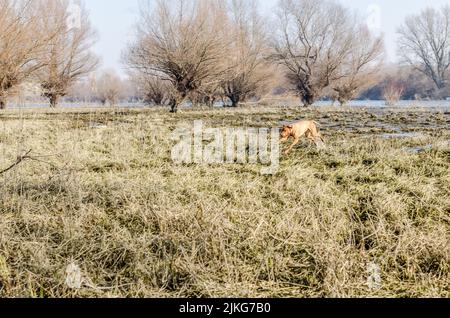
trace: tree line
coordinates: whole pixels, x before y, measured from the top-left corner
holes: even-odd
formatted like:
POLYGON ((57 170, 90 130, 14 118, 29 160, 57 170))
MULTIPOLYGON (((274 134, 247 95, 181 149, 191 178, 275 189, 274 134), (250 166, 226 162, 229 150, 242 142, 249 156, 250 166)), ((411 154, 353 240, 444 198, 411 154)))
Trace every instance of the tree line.
POLYGON ((409 16, 397 32, 400 36, 399 49, 402 65, 396 67, 393 73, 384 61, 385 49, 383 39, 371 33, 364 19, 355 12, 336 2, 325 0, 280 0, 274 13, 270 17, 260 16, 257 1, 239 0, 219 1, 215 0, 173 1, 158 0, 141 9, 141 19, 136 29, 136 39, 124 55, 124 60, 135 78, 147 87, 147 99, 157 104, 169 104, 173 113, 181 103, 187 99, 212 103, 216 97, 226 97, 234 107, 242 101, 261 96, 276 88, 282 91, 291 93, 298 97, 303 105, 308 106, 323 98, 328 98, 344 104, 357 97, 377 97, 392 103, 405 96, 413 99, 450 97, 448 86, 450 62, 450 5, 437 9, 430 8, 417 15, 409 16), (413 88, 414 83, 424 84, 413 88))
POLYGON ((99 60, 90 50, 96 38, 96 34, 91 25, 87 12, 81 2, 75 17, 71 17, 70 2, 66 0, 0 0, 0 108, 6 108, 8 97, 15 94, 20 85, 26 81, 32 81, 38 83, 43 96, 48 99, 51 106, 56 107, 61 97, 67 95, 72 85, 91 72, 97 67, 99 60))
POLYGON ((128 73, 128 81, 123 81, 110 70, 94 80, 91 75, 99 66, 99 58, 90 51, 98 37, 89 20, 88 14, 81 1, 74 24, 69 0, 0 0, 0 108, 6 107, 8 97, 14 95, 23 82, 37 82, 42 96, 48 99, 50 105, 55 108, 63 96, 95 95, 95 100, 105 103, 115 104, 124 92, 151 104, 170 106, 173 113, 186 101, 212 106, 216 100, 226 101, 233 107, 250 100, 258 100, 267 95, 283 93, 296 96, 305 107, 325 98, 344 104, 355 98, 382 99, 392 103, 401 98, 414 99, 450 97, 449 81, 450 57, 450 5, 439 8, 429 8, 418 14, 408 17, 398 28, 400 65, 386 65, 383 37, 372 34, 362 16, 339 3, 329 0, 280 0, 270 16, 262 15, 257 0, 153 0, 142 3, 133 41, 123 52, 123 63, 128 73))

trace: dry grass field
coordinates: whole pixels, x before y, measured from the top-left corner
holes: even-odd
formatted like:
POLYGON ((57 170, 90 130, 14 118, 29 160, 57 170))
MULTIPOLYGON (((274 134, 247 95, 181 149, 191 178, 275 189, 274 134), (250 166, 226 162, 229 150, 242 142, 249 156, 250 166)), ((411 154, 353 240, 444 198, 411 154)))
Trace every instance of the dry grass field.
POLYGON ((56 110, 5 111, 0 114, 0 170, 7 168, 20 156, 32 150, 17 166, 0 175, 0 297, 347 297, 450 297, 450 112, 445 110, 328 108, 310 109, 264 107, 233 110, 185 110, 174 116, 163 109, 145 110, 56 110), (278 175, 261 175, 259 165, 177 165, 172 162, 170 133, 179 125, 201 119, 208 127, 278 127, 281 122, 305 118, 316 119, 329 146, 319 151, 307 143, 300 144, 291 155, 282 158, 278 175), (78 289, 69 288, 66 282, 68 264, 74 264, 81 269, 82 286, 78 289), (380 280, 370 288, 371 267, 379 270, 380 280))

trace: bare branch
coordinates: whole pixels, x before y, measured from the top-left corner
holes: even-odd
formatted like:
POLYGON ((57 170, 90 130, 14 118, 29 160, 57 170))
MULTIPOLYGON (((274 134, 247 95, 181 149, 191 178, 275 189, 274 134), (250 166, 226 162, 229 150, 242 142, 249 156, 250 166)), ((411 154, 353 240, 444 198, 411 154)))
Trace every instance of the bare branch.
POLYGON ((294 92, 299 96, 305 105, 310 105, 323 95, 324 90, 334 82, 342 78, 342 65, 349 59, 355 42, 354 29, 360 22, 344 7, 334 2, 323 0, 280 0, 277 17, 277 29, 272 41, 272 52, 270 59, 283 67, 294 92))
POLYGON ((437 89, 443 89, 448 83, 450 76, 450 6, 448 5, 443 7, 439 10, 431 8, 426 9, 417 15, 413 15, 408 17, 398 31, 400 36, 399 49, 399 54, 403 59, 404 62, 414 67, 432 80, 435 84, 437 89))
POLYGON ((50 100, 51 107, 56 107, 60 98, 66 95, 73 84, 96 69, 99 63, 99 59, 91 52, 91 47, 95 44, 96 33, 91 26, 86 9, 80 2, 79 25, 70 28, 67 22, 69 13, 69 1, 65 0, 47 0, 45 4, 45 9, 53 12, 50 18, 42 22, 40 28, 48 33, 55 32, 57 35, 48 42, 46 51, 42 58, 42 62, 45 66, 37 73, 42 89, 42 95, 46 97, 50 100))
POLYGON ((157 77, 171 84, 173 93, 172 104, 172 111, 176 112, 179 105, 192 94, 197 92, 207 85, 218 82, 226 67, 223 62, 227 47, 225 34, 227 19, 225 7, 220 0, 194 0, 190 1, 176 0, 156 0, 156 7, 152 10, 149 6, 141 8, 141 20, 136 28, 136 39, 124 55, 124 61, 130 68, 144 76, 157 77))
POLYGON ((4 174, 8 172, 17 166, 24 161, 28 159, 31 159, 31 157, 29 156, 32 151, 33 150, 29 150, 29 151, 19 156, 18 157, 16 161, 11 165, 7 168, 3 170, 0 171, 0 175, 4 174))

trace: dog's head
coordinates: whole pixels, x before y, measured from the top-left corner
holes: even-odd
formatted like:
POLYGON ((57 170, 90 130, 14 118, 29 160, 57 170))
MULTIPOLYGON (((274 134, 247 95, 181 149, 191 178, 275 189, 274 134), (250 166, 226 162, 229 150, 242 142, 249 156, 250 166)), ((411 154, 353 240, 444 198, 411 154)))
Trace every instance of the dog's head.
POLYGON ((285 125, 287 126, 283 126, 282 130, 281 128, 281 132, 280 134, 281 138, 285 138, 289 137, 292 133, 293 127, 292 125, 285 125))

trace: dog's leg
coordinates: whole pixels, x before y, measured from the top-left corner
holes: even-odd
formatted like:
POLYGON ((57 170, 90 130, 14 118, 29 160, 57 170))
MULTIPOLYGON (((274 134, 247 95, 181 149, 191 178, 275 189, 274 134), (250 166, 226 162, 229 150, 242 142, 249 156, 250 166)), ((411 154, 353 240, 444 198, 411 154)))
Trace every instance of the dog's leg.
POLYGON ((310 144, 314 144, 317 148, 317 145, 318 147, 316 139, 312 137, 308 138, 308 139, 310 142, 310 144))
POLYGON ((312 129, 308 129, 306 133, 305 132, 305 137, 309 140, 310 144, 314 144, 317 145, 315 139, 314 140, 314 135, 313 131, 310 130, 312 129))
POLYGON ((296 145, 300 142, 300 138, 295 138, 295 139, 293 143, 284 153, 286 155, 288 155, 296 145))
POLYGON ((315 139, 314 142, 316 145, 317 146, 318 146, 317 141, 316 139, 319 138, 325 145, 325 141, 322 136, 320 132, 318 126, 320 125, 317 122, 313 121, 313 125, 314 125, 310 130, 312 134, 312 137, 315 139))

